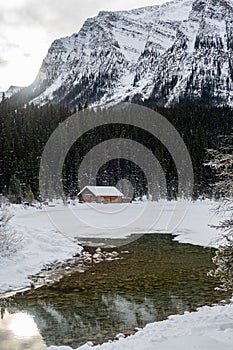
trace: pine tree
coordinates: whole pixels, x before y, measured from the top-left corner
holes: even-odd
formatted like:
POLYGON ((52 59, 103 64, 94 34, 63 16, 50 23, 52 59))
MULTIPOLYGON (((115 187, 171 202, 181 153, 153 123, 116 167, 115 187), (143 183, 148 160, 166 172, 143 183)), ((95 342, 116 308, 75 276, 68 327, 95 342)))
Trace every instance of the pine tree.
POLYGON ((83 109, 87 109, 88 107, 88 101, 86 100, 84 104, 83 109))
POLYGON ((13 176, 11 176, 9 184, 9 190, 10 200, 13 202, 20 203, 22 200, 22 194, 20 182, 14 174, 13 176))
POLYGON ((33 191, 32 193, 31 186, 29 185, 27 185, 26 190, 26 201, 30 203, 30 204, 33 203, 34 199, 35 199, 34 196, 33 191))
POLYGON ((81 103, 79 101, 78 106, 78 111, 81 111, 83 108, 81 103))
MULTIPOLYGON (((233 145, 228 146, 224 145, 220 151, 212 150, 208 150, 212 158, 207 164, 213 168, 217 174, 217 180, 215 187, 217 193, 221 200, 216 212, 227 214, 225 219, 218 224, 220 225, 214 226, 222 232, 221 244, 214 257, 213 261, 216 266, 215 270, 210 271, 209 275, 219 278, 222 284, 221 288, 225 290, 233 290, 233 153, 232 155, 233 145)), ((233 135, 230 135, 230 144, 232 143, 233 135)))

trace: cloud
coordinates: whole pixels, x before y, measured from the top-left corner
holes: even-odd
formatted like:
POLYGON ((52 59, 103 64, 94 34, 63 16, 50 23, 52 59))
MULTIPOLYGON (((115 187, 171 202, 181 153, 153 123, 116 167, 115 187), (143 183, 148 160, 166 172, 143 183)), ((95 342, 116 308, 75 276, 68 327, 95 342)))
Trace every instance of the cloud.
POLYGON ((20 45, 17 44, 13 42, 6 42, 6 44, 5 44, 8 49, 16 49, 20 48, 20 45))
POLYGON ((1 0, 0 25, 0 56, 1 82, 2 86, 17 85, 27 85, 32 76, 36 75, 43 59, 53 40, 78 32, 86 19, 97 15, 100 10, 121 10, 149 5, 154 5, 167 1, 165 0, 98 0, 43 0, 39 2, 38 0, 17 0, 5 1, 1 0))
POLYGON ((8 63, 9 62, 0 56, 0 67, 2 68, 7 66, 8 63))
POLYGON ((100 10, 119 10, 129 8, 135 8, 143 6, 161 3, 166 0, 127 0, 127 2, 124 0, 101 0, 100 1, 92 0, 79 1, 75 0, 44 0, 39 2, 36 0, 21 0, 21 2, 16 0, 12 0, 16 5, 5 11, 5 15, 3 21, 9 25, 16 26, 35 26, 40 27, 47 31, 51 36, 61 35, 61 36, 78 31, 87 17, 91 17, 97 15, 100 10))

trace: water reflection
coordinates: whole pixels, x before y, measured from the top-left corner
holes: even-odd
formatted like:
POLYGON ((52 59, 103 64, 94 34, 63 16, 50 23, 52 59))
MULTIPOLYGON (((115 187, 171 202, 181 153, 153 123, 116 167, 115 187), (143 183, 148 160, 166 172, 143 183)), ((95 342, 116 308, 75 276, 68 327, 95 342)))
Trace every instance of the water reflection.
POLYGON ((37 326, 32 316, 25 312, 18 312, 10 314, 5 308, 1 308, 0 331, 0 350, 23 350, 27 349, 34 350, 42 350, 46 348, 45 344, 37 326))
POLYGON ((92 293, 77 295, 73 293, 55 298, 49 298, 45 300, 39 300, 28 302, 16 303, 12 306, 9 304, 2 320, 0 320, 0 349, 3 350, 41 350, 45 348, 45 344, 43 341, 45 338, 47 346, 54 344, 65 345, 71 346, 75 348, 90 340, 96 343, 101 343, 115 336, 119 332, 128 334, 132 333, 134 329, 143 327, 148 323, 165 318, 171 314, 175 314, 188 309, 188 305, 177 296, 170 295, 168 290, 166 293, 156 292, 151 295, 149 294, 143 295, 139 292, 122 294, 109 292, 110 293, 92 293))
POLYGON ((0 350, 23 350, 27 349, 40 350, 44 349, 45 345, 42 338, 46 341, 47 346, 54 344, 71 346, 75 348, 90 340, 96 343, 101 343, 114 338, 117 333, 131 334, 135 328, 139 328, 143 327, 148 323, 165 319, 172 314, 178 314, 196 307, 196 300, 201 300, 201 295, 197 294, 192 302, 188 294, 184 295, 182 291, 176 295, 170 292, 172 290, 162 291, 157 291, 144 294, 137 291, 134 293, 131 291, 123 294, 108 292, 110 293, 89 293, 77 294, 73 293, 61 296, 58 296, 44 300, 25 301, 13 306, 9 306, 3 318, 0 322, 0 350), (4 342, 2 342, 2 333, 4 336, 4 342), (26 343, 28 348, 24 347, 26 343), (27 310, 27 312, 20 310, 27 310))

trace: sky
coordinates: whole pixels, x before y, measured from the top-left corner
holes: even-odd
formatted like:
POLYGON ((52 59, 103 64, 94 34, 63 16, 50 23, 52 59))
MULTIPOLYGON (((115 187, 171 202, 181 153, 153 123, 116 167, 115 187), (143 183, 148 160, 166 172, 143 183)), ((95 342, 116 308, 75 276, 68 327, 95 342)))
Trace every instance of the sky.
POLYGON ((166 1, 164 0, 63 0, 0 0, 0 91, 6 91, 11 85, 22 86, 26 86, 32 83, 38 72, 44 58, 53 40, 62 37, 78 32, 86 18, 96 16, 100 10, 125 10, 144 6, 160 4, 166 1))

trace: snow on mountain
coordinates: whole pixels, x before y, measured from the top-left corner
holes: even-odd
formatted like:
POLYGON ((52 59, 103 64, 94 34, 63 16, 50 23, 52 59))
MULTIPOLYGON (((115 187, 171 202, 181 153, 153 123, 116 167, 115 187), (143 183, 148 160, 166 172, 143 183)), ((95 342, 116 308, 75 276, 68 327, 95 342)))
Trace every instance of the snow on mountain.
POLYGON ((42 104, 49 102, 66 104, 73 108, 87 100, 89 104, 116 103, 122 101, 138 102, 145 99, 152 100, 155 104, 168 106, 180 102, 186 103, 192 101, 203 104, 220 105, 233 105, 233 0, 176 0, 157 6, 151 6, 128 11, 121 11, 115 12, 101 11, 96 17, 87 19, 80 31, 71 36, 54 41, 50 48, 34 83, 23 91, 24 96, 35 103, 42 104))
POLYGON ((5 98, 9 98, 20 91, 23 88, 15 86, 10 86, 10 88, 5 92, 0 92, 0 101, 1 103, 4 94, 5 94, 5 98))

